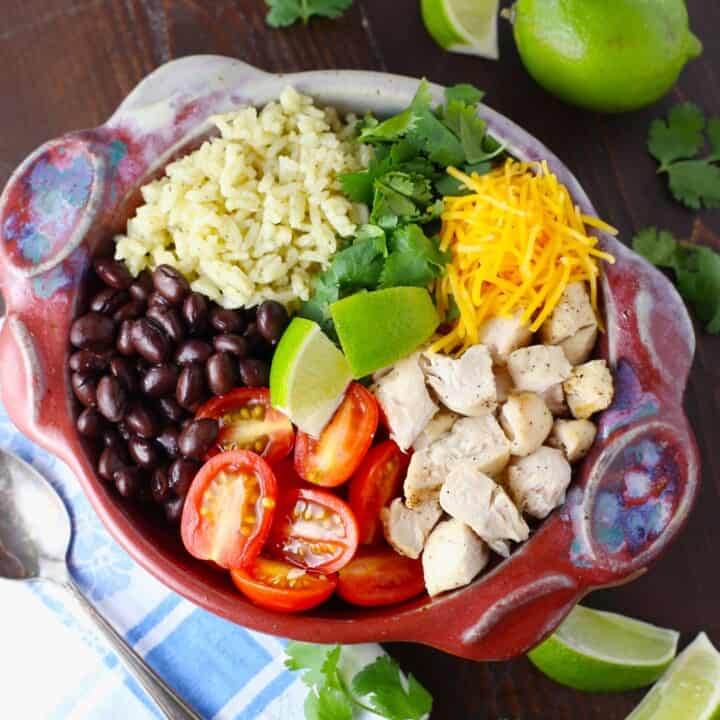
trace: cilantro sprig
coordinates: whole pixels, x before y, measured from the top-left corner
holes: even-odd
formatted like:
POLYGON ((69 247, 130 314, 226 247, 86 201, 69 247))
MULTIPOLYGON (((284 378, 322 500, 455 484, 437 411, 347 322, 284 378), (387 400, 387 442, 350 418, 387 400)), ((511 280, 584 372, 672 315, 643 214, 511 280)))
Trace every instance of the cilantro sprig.
POLYGON ((304 706, 306 720, 352 720, 358 710, 366 710, 388 720, 420 720, 428 715, 432 708, 432 697, 411 674, 405 679, 397 663, 388 656, 381 656, 354 675, 349 688, 340 669, 342 650, 340 646, 317 645, 309 643, 293 642, 286 649, 287 658, 285 665, 291 670, 302 672, 302 681, 310 688, 304 706))
POLYGON ((659 163, 658 173, 667 174, 670 192, 678 201, 693 209, 698 209, 703 205, 707 208, 720 207, 720 119, 712 117, 707 121, 702 111, 694 104, 684 103, 670 108, 666 119, 657 119, 651 125, 648 140, 648 150, 659 163), (710 148, 703 157, 697 157, 707 144, 710 148))
POLYGON ((312 16, 324 17, 333 19, 342 15, 352 5, 352 0, 266 0, 269 10, 266 19, 267 24, 273 27, 287 27, 300 20, 306 24, 312 16))
POLYGON ((669 231, 650 227, 640 231, 632 240, 634 250, 656 266, 670 270, 674 273, 678 290, 683 298, 692 306, 699 319, 704 323, 708 333, 720 333, 720 254, 707 247, 684 242, 678 242, 669 231))

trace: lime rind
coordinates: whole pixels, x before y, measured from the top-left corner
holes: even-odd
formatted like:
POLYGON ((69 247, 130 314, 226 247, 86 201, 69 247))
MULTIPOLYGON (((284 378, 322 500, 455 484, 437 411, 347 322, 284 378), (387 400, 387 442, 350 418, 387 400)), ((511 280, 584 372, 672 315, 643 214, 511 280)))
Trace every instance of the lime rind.
POLYGON ((437 44, 447 51, 498 59, 497 22, 498 0, 421 0, 421 11, 424 25, 437 44))

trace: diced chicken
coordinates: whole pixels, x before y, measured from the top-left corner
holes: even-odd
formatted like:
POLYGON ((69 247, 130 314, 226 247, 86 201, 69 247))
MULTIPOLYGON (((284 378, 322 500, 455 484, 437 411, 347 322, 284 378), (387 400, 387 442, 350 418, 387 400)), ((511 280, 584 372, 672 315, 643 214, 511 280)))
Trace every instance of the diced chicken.
POLYGON ((567 420, 557 419, 554 424, 552 431, 548 439, 548 444, 563 451, 568 461, 573 463, 585 456, 592 445, 596 435, 597 429, 594 423, 586 419, 574 420, 567 420))
POLYGON ((390 431, 391 437, 403 451, 407 450, 439 408, 430 396, 426 387, 424 376, 419 364, 420 352, 414 354, 396 363, 390 372, 379 378, 374 388, 374 392, 385 415, 390 431))
POLYGON ((488 347, 495 364, 504 365, 509 355, 514 351, 531 343, 533 335, 528 326, 521 321, 522 312, 518 311, 513 317, 507 318, 496 316, 485 321, 479 329, 479 341, 488 347))
POLYGON ((407 508, 400 498, 396 498, 389 507, 382 509, 381 516, 385 537, 388 542, 398 553, 414 559, 418 558, 423 550, 427 537, 442 515, 442 510, 437 500, 430 500, 414 509, 407 508))
POLYGON ((506 486, 511 497, 522 512, 537 518, 544 518, 556 507, 564 501, 566 490, 571 480, 571 467, 561 451, 553 448, 541 447, 532 454, 514 461, 508 469, 506 486))
POLYGON ((563 384, 568 405, 573 416, 579 419, 587 419, 596 412, 606 409, 611 404, 614 393, 612 376, 605 360, 593 360, 573 368, 571 376, 563 384))
POLYGON ((436 440, 445 435, 450 431, 454 424, 461 416, 448 410, 440 409, 430 421, 426 425, 413 444, 413 450, 418 451, 424 449, 436 440))
POLYGON ((570 284, 566 287, 558 303, 548 319, 543 323, 540 333, 543 342, 549 344, 557 344, 574 335, 579 330, 588 326, 596 326, 596 318, 584 282, 578 281, 570 284))
POLYGON ((553 417, 542 398, 534 393, 526 392, 512 395, 503 406, 500 413, 500 422, 511 443, 510 448, 511 454, 518 456, 528 455, 538 449, 549 435, 553 425, 553 417))
POLYGON ((512 379, 506 365, 495 366, 496 395, 498 403, 504 403, 510 395, 513 388, 512 379))
POLYGON ((425 374, 426 381, 435 392, 441 403, 449 409, 466 416, 479 416, 495 410, 497 404, 495 383, 490 352, 486 346, 478 344, 471 347, 458 359, 435 353, 423 353, 420 358, 420 365, 425 374))
POLYGON ((442 487, 440 494, 440 505, 446 513, 470 526, 474 532, 492 547, 500 549, 507 547, 505 541, 509 540, 520 542, 528 538, 529 528, 516 507, 504 489, 490 478, 466 461, 455 465, 442 487))
POLYGON ((561 416, 568 413, 568 409, 563 388, 562 383, 556 383, 539 394, 554 417, 555 416, 561 416))
POLYGON ((542 345, 535 345, 513 351, 508 359, 508 368, 514 385, 517 390, 540 393, 552 386, 569 378, 572 368, 561 348, 556 346, 542 345))
POLYGON ((573 335, 558 344, 563 350, 569 362, 573 365, 577 365, 586 361, 590 356, 595 345, 597 338, 598 330, 596 325, 592 325, 581 329, 573 335))
POLYGON ((414 453, 411 459, 404 483, 404 492, 407 506, 415 509, 429 498, 435 498, 452 468, 460 461, 466 461, 478 470, 489 475, 496 475, 504 469, 510 459, 510 443, 493 415, 486 415, 476 418, 463 418, 455 422, 450 432, 423 449, 414 453))
POLYGON ((466 585, 472 581, 485 567, 489 559, 489 550, 486 544, 465 524, 457 520, 449 519, 439 523, 431 533, 426 543, 422 560, 426 589, 431 596, 466 585))

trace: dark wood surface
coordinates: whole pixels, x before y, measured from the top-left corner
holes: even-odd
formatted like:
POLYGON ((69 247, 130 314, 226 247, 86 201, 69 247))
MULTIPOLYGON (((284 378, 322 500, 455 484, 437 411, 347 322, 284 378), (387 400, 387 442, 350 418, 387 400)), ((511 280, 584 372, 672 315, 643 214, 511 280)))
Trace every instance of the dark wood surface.
MULTIPOLYGON (((692 26, 705 45, 704 55, 684 71, 677 86, 665 100, 647 110, 620 116, 600 116, 568 107, 543 93, 526 74, 515 51, 509 24, 500 22, 500 63, 446 53, 436 48, 421 26, 417 0, 356 0, 351 11, 338 21, 318 21, 284 30, 272 30, 264 24, 265 4, 260 0, 2 0, 0 16, 0 180, 3 184, 16 164, 39 144, 66 131, 101 123, 144 74, 170 58, 197 53, 219 53, 241 59, 269 71, 339 68, 375 69, 429 78, 442 83, 470 82, 487 91, 486 102, 527 128, 555 151, 581 180, 603 218, 619 227, 625 240, 647 224, 667 227, 683 238, 693 235, 720 248, 720 211, 693 213, 674 203, 654 173, 655 165, 644 148, 649 121, 672 103, 689 99, 720 116, 720 6, 713 0, 688 0, 692 26)), ((720 646, 720 575, 717 568, 720 555, 720 455, 718 451, 720 407, 720 338, 704 335, 698 327, 698 350, 687 394, 687 407, 704 460, 701 497, 681 538, 646 576, 624 587, 596 593, 586 600, 589 605, 621 612, 682 631, 683 645, 702 629, 720 646)), ((567 690, 542 677, 524 658, 498 664, 474 664, 420 646, 394 645, 389 650, 433 692, 437 720, 528 720, 623 719, 643 694, 589 695, 567 690)))

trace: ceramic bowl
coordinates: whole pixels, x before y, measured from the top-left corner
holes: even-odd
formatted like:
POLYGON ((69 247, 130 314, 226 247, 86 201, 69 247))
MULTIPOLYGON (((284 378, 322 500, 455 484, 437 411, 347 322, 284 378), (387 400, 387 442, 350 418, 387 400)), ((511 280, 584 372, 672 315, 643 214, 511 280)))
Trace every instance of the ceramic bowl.
MULTIPOLYGON (((687 517, 698 490, 698 453, 681 404, 694 349, 694 334, 684 306, 668 279, 611 237, 600 238, 618 262, 607 268, 602 285, 607 329, 600 347, 616 374, 616 394, 614 404, 600 417, 598 439, 577 474, 566 501, 511 557, 467 587, 432 599, 424 597, 399 605, 370 610, 332 604, 301 615, 279 614, 252 606, 232 586, 229 577, 185 553, 175 530, 166 528, 137 508, 124 503, 95 475, 92 461, 74 427, 77 409, 67 371, 69 325, 84 303, 84 278, 92 258, 119 232, 138 201, 138 188, 177 154, 195 146, 208 131, 208 115, 246 104, 261 105, 277 97, 287 84, 341 109, 388 115, 406 107, 416 88, 416 79, 369 72, 325 71, 273 76, 226 57, 204 56, 179 59, 158 69, 136 87, 105 125, 50 141, 27 158, 12 176, 0 200, 0 277, 8 316, 0 335, 3 401, 19 429, 70 465, 106 528, 131 556, 168 586, 203 608, 247 627, 267 633, 320 642, 415 641, 476 660, 503 659, 522 653, 549 634, 578 600, 595 588, 626 582, 644 572, 676 536, 687 517)), ((492 132, 521 160, 545 159, 586 213, 595 214, 589 199, 564 165, 534 138, 490 108, 479 109, 492 132)), ((443 88, 432 86, 438 101, 443 88)))

